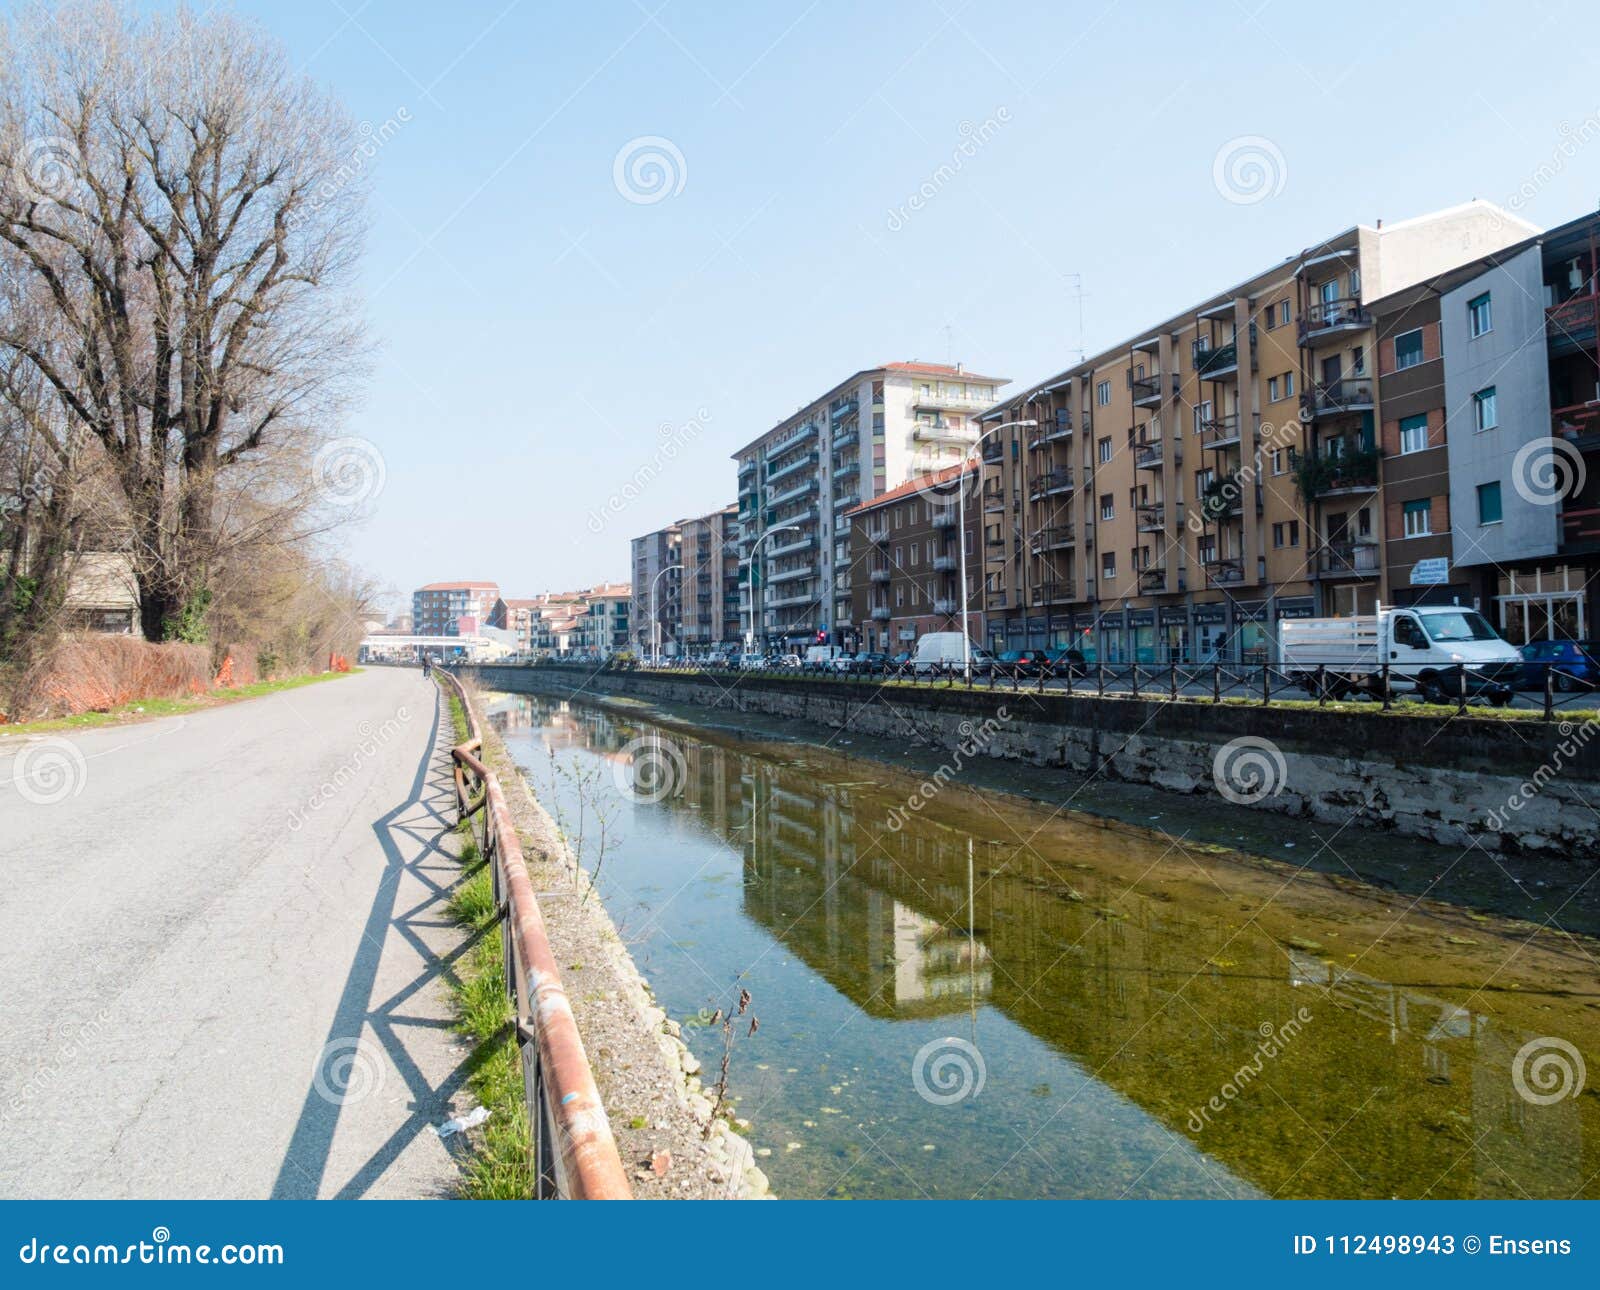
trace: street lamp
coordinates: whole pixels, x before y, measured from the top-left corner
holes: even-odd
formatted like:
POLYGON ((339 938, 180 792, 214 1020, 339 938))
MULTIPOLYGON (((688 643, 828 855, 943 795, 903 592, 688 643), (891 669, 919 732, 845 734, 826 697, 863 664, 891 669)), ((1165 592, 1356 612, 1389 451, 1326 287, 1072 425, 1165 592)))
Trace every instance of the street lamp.
POLYGON ((971 685, 971 656, 969 626, 969 598, 967 577, 966 534, 964 515, 964 484, 965 466, 975 451, 979 449, 986 438, 1002 430, 1021 427, 1037 427, 1037 420, 1028 419, 1000 423, 981 433, 968 447, 962 458, 956 482, 958 501, 958 546, 960 557, 960 567, 963 649, 963 673, 965 681, 971 685))
POLYGON ((665 566, 656 574, 651 583, 651 612, 654 662, 657 667, 660 663, 660 622, 657 607, 657 590, 660 578, 665 574, 674 570, 682 570, 682 562, 665 566))
MULTIPOLYGON (((762 542, 773 533, 788 531, 801 531, 800 526, 794 524, 770 525, 753 542, 750 553, 738 563, 751 566, 751 580, 747 583, 750 605, 750 623, 746 639, 747 647, 754 647, 754 626, 756 618, 754 575, 753 562, 762 542)), ((765 581, 761 587, 764 595, 765 581)))

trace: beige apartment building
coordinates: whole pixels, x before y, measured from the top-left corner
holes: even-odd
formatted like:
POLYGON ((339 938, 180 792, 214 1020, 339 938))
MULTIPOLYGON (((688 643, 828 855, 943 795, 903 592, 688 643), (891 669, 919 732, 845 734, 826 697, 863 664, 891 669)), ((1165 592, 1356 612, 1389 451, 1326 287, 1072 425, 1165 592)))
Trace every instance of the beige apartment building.
POLYGON ((691 652, 738 648, 743 632, 739 599, 739 526, 736 504, 730 504, 708 515, 680 521, 682 573, 682 619, 678 635, 685 649, 691 652))
POLYGON ((1533 226, 1487 202, 1473 202, 1399 223, 1347 228, 983 413, 984 611, 993 650, 1074 644, 1106 662, 1265 661, 1282 619, 1369 611, 1378 599, 1384 563, 1375 323, 1366 304, 1529 236, 1533 226))
POLYGON ((826 629, 833 641, 856 649, 863 638, 852 600, 854 582, 861 575, 852 558, 849 510, 909 480, 957 463, 977 438, 977 418, 1009 380, 967 372, 963 366, 899 361, 857 372, 738 450, 738 518, 741 528, 739 556, 752 562, 741 612, 759 618, 755 634, 763 646, 798 647, 826 629))

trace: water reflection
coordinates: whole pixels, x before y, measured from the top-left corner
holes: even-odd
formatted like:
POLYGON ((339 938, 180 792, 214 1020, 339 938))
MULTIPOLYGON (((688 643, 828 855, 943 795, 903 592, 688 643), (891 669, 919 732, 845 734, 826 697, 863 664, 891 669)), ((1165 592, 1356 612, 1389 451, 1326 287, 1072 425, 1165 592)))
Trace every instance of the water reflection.
MULTIPOLYGON (((490 712, 538 790, 570 819, 579 807, 616 812, 601 890, 668 1012, 688 1017, 740 981, 756 993, 764 1027, 737 1055, 733 1084, 778 1191, 791 1195, 1244 1196, 1596 1196, 1595 1092, 1539 1106, 1519 1095, 1511 1074, 1522 1046, 1538 1036, 1562 1036, 1581 1052, 1599 1053, 1592 945, 1531 946, 1488 923, 1466 936, 1372 892, 1204 858, 1160 835, 1050 813, 1028 802, 947 787, 896 830, 887 823, 916 782, 877 763, 799 747, 759 747, 687 738, 580 705, 506 696, 490 712), (975 1043, 987 1071, 981 1095, 942 1106, 918 1096, 911 1074, 917 1052, 949 1035, 975 1043), (631 753, 644 739, 670 749, 673 791, 647 806, 628 796, 631 753), (587 792, 605 802, 578 803, 575 786, 587 769, 587 792)), ((709 1067, 719 1054, 714 1035, 686 1031, 709 1067)))

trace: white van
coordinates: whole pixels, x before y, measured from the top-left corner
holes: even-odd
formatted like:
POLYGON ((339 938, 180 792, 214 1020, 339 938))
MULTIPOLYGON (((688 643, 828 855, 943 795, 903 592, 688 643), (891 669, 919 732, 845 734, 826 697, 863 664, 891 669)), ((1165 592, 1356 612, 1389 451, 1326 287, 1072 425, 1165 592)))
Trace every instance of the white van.
MULTIPOLYGON (((935 632, 926 634, 918 639, 912 661, 914 674, 923 675, 938 671, 961 671, 963 664, 963 634, 959 632, 935 632)), ((974 644, 969 647, 972 670, 976 674, 986 674, 993 667, 993 656, 983 647, 974 644)))
POLYGON ((836 666, 836 662, 845 652, 842 647, 835 645, 812 645, 806 649, 801 666, 804 671, 822 671, 833 670, 836 666))
POLYGON ((1338 618, 1287 620, 1279 624, 1278 663, 1283 672, 1298 676, 1309 691, 1315 692, 1319 672, 1332 697, 1355 691, 1381 692, 1382 669, 1387 665, 1391 682, 1409 683, 1421 697, 1434 702, 1455 701, 1464 672, 1469 697, 1484 696, 1498 707, 1510 701, 1521 655, 1475 610, 1459 606, 1421 606, 1402 608, 1380 606, 1377 614, 1338 618))

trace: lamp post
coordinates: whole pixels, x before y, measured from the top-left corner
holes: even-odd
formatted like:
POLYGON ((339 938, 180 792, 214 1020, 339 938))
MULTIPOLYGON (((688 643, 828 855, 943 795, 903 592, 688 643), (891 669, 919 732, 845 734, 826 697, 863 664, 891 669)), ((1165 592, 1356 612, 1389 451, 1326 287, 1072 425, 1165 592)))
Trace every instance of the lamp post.
POLYGON ((958 546, 960 557, 960 588, 962 615, 963 657, 963 673, 965 681, 971 683, 971 656, 969 626, 969 596, 968 592, 964 510, 964 484, 965 466, 975 451, 979 449, 986 438, 1002 430, 1021 427, 1037 427, 1037 420, 1027 419, 1000 423, 981 433, 969 446, 963 455, 957 479, 958 513, 958 546))
MULTIPOLYGON (((750 606, 749 611, 750 621, 746 642, 748 647, 754 645, 754 628, 756 617, 754 574, 754 561, 761 544, 766 538, 774 533, 786 531, 801 531, 800 526, 793 524, 769 525, 753 542, 750 553, 740 561, 740 565, 749 565, 751 570, 751 580, 748 584, 750 606)), ((762 583, 763 592, 766 583, 762 583)))
POLYGON ((658 667, 660 663, 660 623, 657 605, 657 591, 660 578, 665 574, 675 569, 682 570, 682 562, 665 566, 656 574, 651 583, 651 613, 654 663, 658 667))

